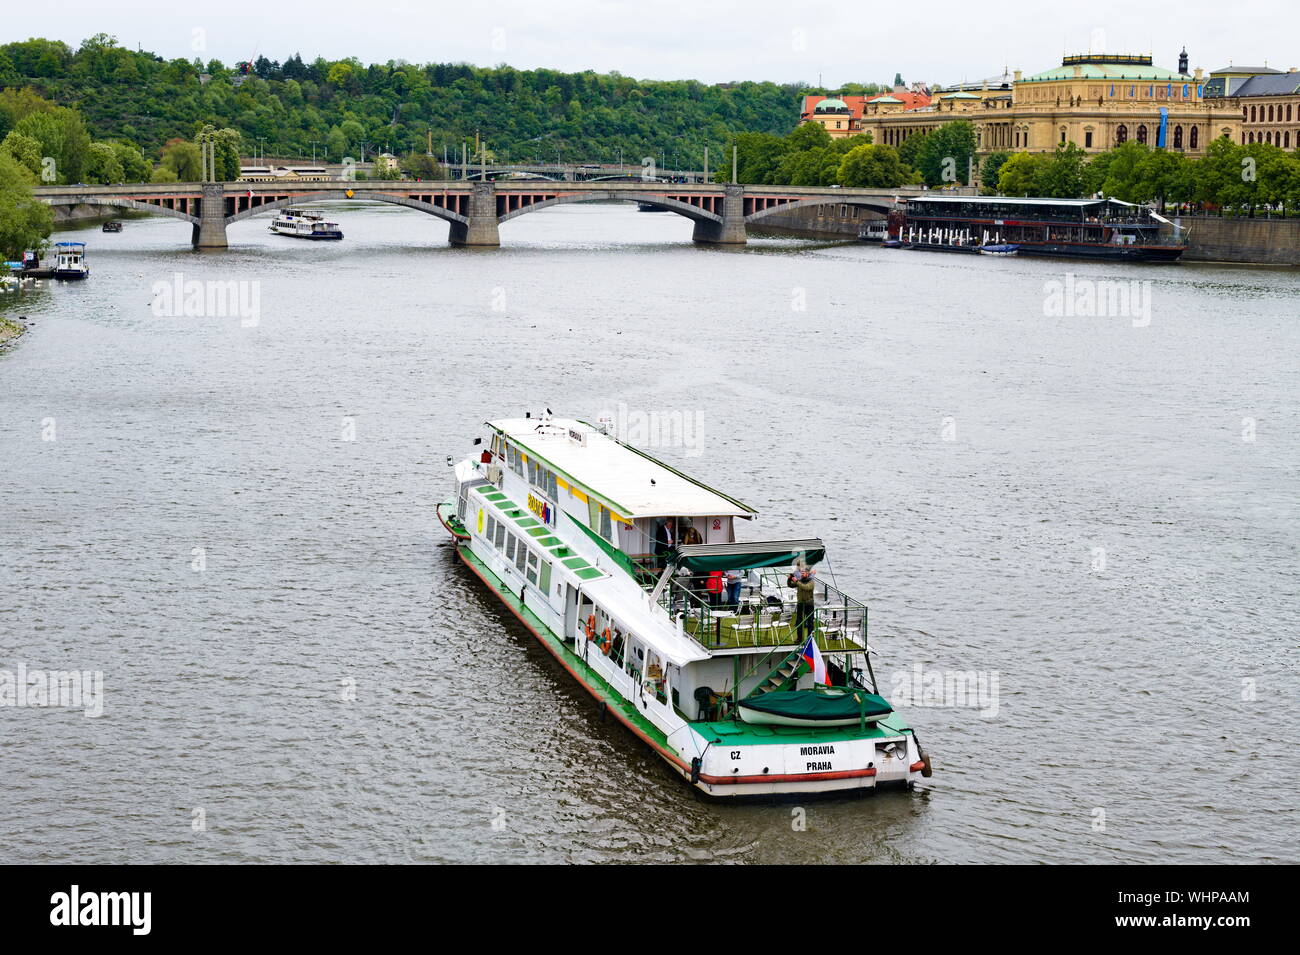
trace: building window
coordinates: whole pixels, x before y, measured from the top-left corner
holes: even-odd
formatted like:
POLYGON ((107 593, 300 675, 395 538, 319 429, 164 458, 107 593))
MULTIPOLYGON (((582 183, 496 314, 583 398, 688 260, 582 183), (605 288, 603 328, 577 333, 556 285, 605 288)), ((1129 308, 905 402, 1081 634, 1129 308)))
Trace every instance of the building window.
POLYGON ((1189 145, 1192 150, 1196 150, 1198 147, 1198 127, 1194 126, 1190 129, 1189 141, 1189 145))
POLYGON ((1290 138, 1289 131, 1283 132, 1283 149, 1290 149, 1290 138))
POLYGON ((1128 132, 1126 124, 1120 124, 1116 129, 1115 139, 1117 145, 1125 143, 1128 138, 1128 132))
POLYGON ((1136 134, 1137 143, 1145 145, 1148 141, 1148 131, 1145 124, 1141 124, 1137 127, 1136 134))
POLYGON ((1256 106, 1252 105, 1250 108, 1250 122, 1256 122, 1256 106))
POLYGON ((1183 147, 1183 129, 1181 125, 1175 125, 1173 133, 1173 148, 1181 150, 1183 147))
POLYGON ((1248 121, 1248 107, 1243 106, 1243 122, 1248 121))
POLYGON ((1067 135, 1066 131, 1063 127, 1060 131, 1060 143, 1065 144, 1067 135))
POLYGON ((1092 148, 1093 142, 1093 135, 1092 131, 1085 131, 1085 148, 1092 148))

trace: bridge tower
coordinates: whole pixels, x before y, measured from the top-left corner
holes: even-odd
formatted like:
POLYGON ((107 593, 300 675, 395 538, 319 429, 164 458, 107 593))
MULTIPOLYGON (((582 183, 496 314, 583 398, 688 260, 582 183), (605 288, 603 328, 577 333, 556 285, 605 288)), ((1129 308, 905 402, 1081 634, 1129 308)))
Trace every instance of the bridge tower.
POLYGON ((449 238, 451 244, 462 246, 495 247, 500 245, 499 237, 496 186, 491 182, 473 182, 468 205, 468 223, 450 222, 449 238))
POLYGON ((747 240, 744 211, 744 186, 732 184, 725 186, 722 207, 722 221, 696 220, 692 238, 697 243, 734 245, 745 245, 747 240))
POLYGON ((201 185, 202 191, 199 220, 192 228, 192 243, 195 248, 204 249, 224 249, 228 247, 225 216, 225 184, 205 182, 201 185))

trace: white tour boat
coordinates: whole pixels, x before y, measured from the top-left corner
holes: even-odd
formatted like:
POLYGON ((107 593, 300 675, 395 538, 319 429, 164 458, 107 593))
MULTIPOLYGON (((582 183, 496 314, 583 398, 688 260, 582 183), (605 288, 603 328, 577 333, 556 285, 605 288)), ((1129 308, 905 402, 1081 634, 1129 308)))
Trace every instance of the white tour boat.
POLYGON ((909 785, 930 773, 930 761, 906 721, 879 694, 867 639, 867 607, 837 589, 818 568, 826 554, 821 540, 740 541, 735 523, 755 517, 754 509, 675 470, 588 423, 549 416, 487 421, 487 444, 454 466, 455 498, 438 505, 438 515, 462 560, 599 703, 692 784, 711 796, 804 793, 909 785))
POLYGON ((278 213, 268 229, 274 233, 295 237, 320 240, 339 240, 344 237, 337 223, 325 219, 323 213, 312 210, 302 210, 287 208, 278 213))
POLYGON ((79 280, 89 277, 90 270, 85 257, 85 243, 79 242, 58 242, 53 245, 55 256, 55 263, 53 269, 53 277, 62 280, 79 280))

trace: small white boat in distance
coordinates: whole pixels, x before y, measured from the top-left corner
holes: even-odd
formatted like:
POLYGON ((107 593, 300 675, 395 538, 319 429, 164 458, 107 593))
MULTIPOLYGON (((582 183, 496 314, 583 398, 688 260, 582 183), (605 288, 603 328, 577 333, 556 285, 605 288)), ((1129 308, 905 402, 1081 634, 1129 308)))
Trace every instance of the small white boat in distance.
POLYGON ((858 236, 859 240, 865 241, 882 242, 887 238, 887 224, 885 219, 866 222, 861 229, 858 236))
POLYGON ((278 213, 269 227, 269 231, 278 234, 301 238, 324 240, 340 240, 344 237, 337 222, 326 220, 322 212, 311 210, 301 210, 289 208, 278 213))

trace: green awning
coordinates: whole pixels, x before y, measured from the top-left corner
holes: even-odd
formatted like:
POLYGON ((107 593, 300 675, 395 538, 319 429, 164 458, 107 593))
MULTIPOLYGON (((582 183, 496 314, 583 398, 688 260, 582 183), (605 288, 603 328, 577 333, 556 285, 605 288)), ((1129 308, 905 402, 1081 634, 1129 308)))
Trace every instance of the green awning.
POLYGON ((677 565, 698 572, 741 570, 792 565, 800 558, 809 566, 824 560, 825 548, 820 539, 767 541, 682 545, 678 551, 677 565))

